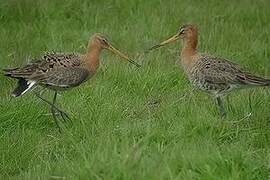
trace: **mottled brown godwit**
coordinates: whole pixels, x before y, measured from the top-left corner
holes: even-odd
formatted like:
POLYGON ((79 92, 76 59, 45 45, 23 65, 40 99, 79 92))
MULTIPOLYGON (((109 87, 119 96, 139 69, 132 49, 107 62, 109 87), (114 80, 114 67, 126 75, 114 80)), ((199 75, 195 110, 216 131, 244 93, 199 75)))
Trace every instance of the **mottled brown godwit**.
POLYGON ((207 54, 202 54, 197 52, 198 34, 198 30, 196 25, 190 24, 182 25, 177 33, 177 34, 162 42, 161 43, 150 48, 148 51, 161 47, 171 42, 173 42, 181 38, 183 42, 183 46, 181 50, 181 64, 191 83, 196 87, 208 93, 213 96, 216 100, 219 107, 220 112, 222 116, 226 115, 223 103, 221 99, 222 96, 227 94, 233 90, 247 87, 268 86, 270 85, 270 79, 266 79, 262 77, 257 76, 243 69, 237 64, 226 59, 212 56, 207 54))
POLYGON ((55 105, 56 101, 57 92, 60 90, 66 90, 70 88, 78 86, 90 78, 95 74, 97 69, 99 65, 99 56, 102 50, 105 49, 109 50, 114 53, 127 60, 131 63, 139 67, 140 65, 135 62, 128 57, 112 46, 106 38, 101 34, 97 33, 91 37, 88 44, 87 51, 85 54, 69 53, 47 53, 40 58, 41 59, 36 59, 32 62, 24 66, 10 69, 4 69, 4 75, 18 80, 17 87, 12 91, 12 96, 16 97, 24 94, 35 86, 38 85, 48 88, 54 91, 53 101, 51 102, 42 97, 39 93, 35 93, 37 97, 38 97, 51 106, 51 111, 56 124, 60 132, 60 127, 57 120, 56 115, 57 111, 61 116, 64 121, 71 120, 65 112, 61 110, 55 105))

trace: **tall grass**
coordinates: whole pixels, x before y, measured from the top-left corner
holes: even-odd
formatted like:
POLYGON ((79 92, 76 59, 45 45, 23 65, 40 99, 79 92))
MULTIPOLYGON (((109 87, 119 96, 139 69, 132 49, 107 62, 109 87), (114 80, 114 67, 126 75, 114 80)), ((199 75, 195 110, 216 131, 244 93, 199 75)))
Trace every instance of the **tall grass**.
MULTIPOLYGON (((177 43, 143 56, 141 54, 143 50, 175 33, 181 24, 191 22, 198 24, 200 31, 200 51, 229 58, 236 62, 261 75, 270 77, 270 33, 270 21, 269 0, 254 1, 250 0, 233 1, 221 0, 194 0, 190 1, 176 0, 167 1, 151 0, 147 1, 141 0, 88 1, 78 0, 2 0, 0 4, 0 67, 11 67, 23 64, 47 50, 84 52, 89 38, 94 32, 101 32, 106 34, 116 47, 122 50, 144 65, 138 70, 110 53, 103 51, 101 66, 95 77, 80 87, 64 93, 59 97, 58 102, 72 117, 74 125, 65 127, 63 133, 59 134, 46 105, 41 102, 30 93, 18 98, 11 98, 9 94, 16 82, 0 75, 1 88, 0 102, 0 179, 155 179, 269 179, 270 115, 270 99, 269 88, 244 90, 231 94, 226 100, 227 119, 220 118, 213 100, 202 92, 194 91, 176 62, 180 45, 177 43)), ((48 92, 45 97, 51 98, 52 94, 48 92)))

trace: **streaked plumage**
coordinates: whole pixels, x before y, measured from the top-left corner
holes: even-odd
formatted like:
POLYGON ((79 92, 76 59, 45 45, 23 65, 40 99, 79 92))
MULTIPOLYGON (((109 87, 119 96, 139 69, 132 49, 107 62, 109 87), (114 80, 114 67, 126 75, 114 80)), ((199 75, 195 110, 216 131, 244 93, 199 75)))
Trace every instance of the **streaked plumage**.
POLYGON ((164 41, 158 45, 152 47, 148 51, 158 48, 176 40, 181 38, 183 42, 183 46, 181 50, 181 64, 191 83, 196 87, 210 94, 215 97, 220 108, 221 114, 225 115, 223 104, 220 97, 230 92, 235 89, 250 87, 263 86, 270 86, 270 79, 266 79, 255 75, 243 69, 237 64, 226 59, 205 54, 198 53, 196 49, 198 41, 198 31, 196 25, 188 24, 187 25, 181 26, 177 34, 170 38, 164 41))
POLYGON ((68 88, 77 86, 88 79, 95 73, 90 69, 86 69, 84 60, 81 55, 73 53, 57 53, 53 52, 51 53, 47 53, 38 60, 36 60, 24 66, 19 68, 9 69, 4 69, 5 75, 8 76, 19 79, 18 84, 18 88, 16 88, 12 94, 15 96, 20 96, 24 89, 28 87, 24 85, 22 87, 21 83, 25 83, 29 85, 33 85, 36 84, 44 86, 54 90, 64 90, 68 88), (18 89, 22 89, 21 91, 18 89))
POLYGON ((185 70, 191 82, 196 86, 202 90, 206 91, 210 93, 216 97, 218 97, 231 91, 235 89, 242 88, 250 86, 250 87, 255 86, 266 86, 270 85, 270 80, 259 77, 248 72, 242 69, 239 65, 222 58, 210 56, 206 54, 200 54, 198 59, 191 68, 185 70))
MULTIPOLYGON (((64 119, 68 118, 67 114, 62 111, 54 105, 56 99, 57 91, 66 89, 78 86, 90 78, 95 74, 97 69, 99 65, 99 55, 103 49, 107 49, 117 54, 121 57, 127 60, 137 66, 140 66, 132 60, 111 45, 105 37, 101 34, 95 34, 89 41, 87 51, 85 54, 71 53, 57 53, 53 52, 45 54, 39 58, 34 60, 26 65, 21 67, 6 69, 4 69, 4 75, 13 78, 18 79, 17 86, 11 94, 16 97, 22 95, 31 89, 35 86, 38 85, 54 90, 55 92, 54 98, 52 103, 43 98, 37 94, 36 95, 51 106, 51 110, 55 118, 55 111, 58 111, 62 117, 64 119)), ((57 124, 58 128, 60 126, 57 124)))

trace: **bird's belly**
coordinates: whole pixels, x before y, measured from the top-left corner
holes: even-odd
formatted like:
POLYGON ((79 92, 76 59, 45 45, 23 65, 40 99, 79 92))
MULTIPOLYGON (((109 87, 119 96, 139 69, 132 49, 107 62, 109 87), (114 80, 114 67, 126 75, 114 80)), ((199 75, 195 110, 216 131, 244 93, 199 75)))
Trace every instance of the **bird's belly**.
POLYGON ((70 78, 58 78, 58 81, 53 82, 55 83, 42 82, 38 85, 44 86, 43 87, 57 91, 64 91, 78 86, 86 82, 91 76, 90 76, 88 72, 87 74, 85 73, 83 77, 77 77, 77 79, 75 75, 74 77, 69 79, 70 78))
POLYGON ((191 83, 197 88, 210 94, 217 96, 223 95, 227 93, 228 93, 234 89, 238 88, 235 86, 224 83, 217 83, 209 82, 203 79, 192 79, 190 78, 191 83))
POLYGON ((64 91, 69 89, 73 87, 67 86, 57 86, 45 84, 41 84, 41 86, 55 91, 64 91))

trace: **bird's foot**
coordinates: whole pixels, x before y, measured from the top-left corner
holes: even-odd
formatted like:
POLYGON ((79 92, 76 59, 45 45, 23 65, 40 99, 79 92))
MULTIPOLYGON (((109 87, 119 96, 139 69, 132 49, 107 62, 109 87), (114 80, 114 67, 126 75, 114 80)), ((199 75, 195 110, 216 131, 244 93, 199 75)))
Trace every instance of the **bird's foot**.
POLYGON ((52 107, 51 111, 52 113, 53 118, 60 133, 61 133, 61 129, 59 121, 60 120, 56 117, 60 115, 62 119, 62 121, 66 123, 69 122, 72 124, 72 122, 70 118, 67 113, 60 109, 56 107, 52 107))
POLYGON ((68 122, 72 123, 72 121, 68 114, 62 110, 58 108, 55 108, 56 113, 54 114, 56 115, 60 115, 63 121, 63 122, 67 123, 68 122))

